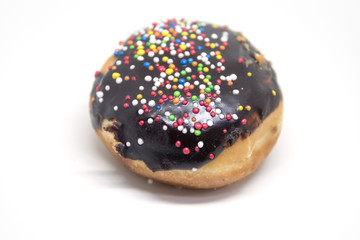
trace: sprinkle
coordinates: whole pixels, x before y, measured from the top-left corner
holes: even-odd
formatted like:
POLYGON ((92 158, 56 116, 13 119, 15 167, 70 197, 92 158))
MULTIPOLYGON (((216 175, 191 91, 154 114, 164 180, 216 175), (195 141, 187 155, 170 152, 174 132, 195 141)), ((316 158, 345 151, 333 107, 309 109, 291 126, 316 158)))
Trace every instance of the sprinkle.
POLYGON ((166 125, 163 125, 163 129, 165 132, 168 128, 166 125))
POLYGON ((214 159, 215 155, 212 153, 209 154, 209 159, 212 159, 210 160, 214 159))
POLYGON ((175 116, 174 115, 170 115, 168 118, 169 120, 174 121, 175 120, 175 116))
POLYGON ((245 118, 241 120, 241 124, 244 125, 246 124, 247 120, 245 118))
POLYGON ((181 142, 180 141, 176 141, 175 145, 176 147, 180 147, 181 146, 181 142))
POLYGON ((249 72, 248 71, 247 76, 251 77, 253 75, 251 74, 253 73, 249 72))
POLYGON ((200 149, 201 148, 204 146, 204 142, 203 141, 199 141, 197 145, 200 149))
POLYGON ((118 110, 118 106, 114 106, 113 108, 115 112, 116 111, 118 110))
POLYGON ((138 138, 137 143, 138 141, 138 145, 143 145, 144 143, 143 139, 142 138, 138 138))
POLYGON ((186 156, 187 155, 190 153, 190 149, 186 147, 184 149, 183 147, 183 152, 186 156))
POLYGON ((112 78, 115 79, 119 77, 120 77, 120 73, 115 72, 112 74, 112 78))
POLYGON ((243 110, 243 106, 241 105, 239 105, 238 108, 239 111, 242 111, 243 110))
POLYGON ((153 123, 153 119, 152 118, 148 118, 147 122, 148 124, 152 124, 153 123))
POLYGON ((152 79, 153 78, 149 75, 147 75, 144 79, 145 81, 150 82, 152 79))
POLYGON ((276 96, 276 92, 277 91, 273 90, 272 91, 273 96, 276 96))
POLYGON ((251 109, 251 106, 247 105, 246 105, 245 109, 248 111, 252 110, 251 109))
POLYGON ((200 130, 196 130, 195 129, 194 134, 197 136, 201 135, 201 131, 200 130))
POLYGON ((139 103, 138 102, 135 98, 132 102, 132 105, 135 106, 139 103))

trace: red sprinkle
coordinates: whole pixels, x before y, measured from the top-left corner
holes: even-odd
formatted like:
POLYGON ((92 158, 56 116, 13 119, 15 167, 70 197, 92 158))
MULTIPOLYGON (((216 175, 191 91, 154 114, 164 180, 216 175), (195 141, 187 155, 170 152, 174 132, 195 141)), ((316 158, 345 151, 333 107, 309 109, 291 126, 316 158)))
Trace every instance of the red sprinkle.
POLYGON ((156 122, 159 122, 160 121, 160 117, 158 116, 156 116, 155 119, 156 122))
POLYGON ((100 73, 100 71, 96 71, 94 75, 96 78, 100 73))
POLYGON ((100 85, 96 86, 96 91, 99 91, 100 90, 100 86, 98 86, 100 85))
POLYGON ((125 98, 125 100, 130 100, 130 95, 127 95, 125 98))
POLYGON ((244 62, 243 58, 239 58, 238 61, 239 63, 243 63, 244 62))
POLYGON ((214 116, 215 118, 216 114, 215 112, 211 112, 210 114, 213 118, 214 116))
POLYGON ((196 122, 194 126, 196 129, 200 130, 202 128, 202 124, 198 122, 196 122))
POLYGON ((232 118, 230 114, 226 114, 226 118, 227 120, 231 120, 231 118, 232 118))
POLYGON ((248 122, 247 121, 245 118, 241 120, 241 124, 244 125, 248 122))
POLYGON ((188 118, 189 116, 189 115, 186 111, 183 116, 185 117, 183 118, 188 118))
POLYGON ((198 152, 200 149, 197 145, 195 148, 195 152, 196 150, 198 152))
POLYGON ((183 152, 186 156, 187 155, 190 153, 190 149, 186 147, 184 149, 183 147, 183 152))
POLYGON ((177 121, 178 124, 181 125, 184 123, 184 120, 181 118, 180 117, 177 121))
POLYGON ((180 147, 181 146, 181 142, 179 141, 178 141, 175 143, 176 147, 180 147))
POLYGON ((208 127, 209 126, 205 123, 203 123, 202 126, 202 128, 207 129, 208 127))
POLYGON ((226 129, 223 129, 223 132, 224 134, 228 132, 227 131, 226 129))
POLYGON ((209 156, 210 159, 214 159, 215 155, 212 153, 210 153, 209 156))
POLYGON ((185 100, 181 103, 184 105, 185 105, 189 102, 185 100))
POLYGON ((142 120, 140 120, 139 123, 140 126, 143 126, 144 125, 144 121, 142 120))
POLYGON ((129 108, 129 104, 128 103, 124 103, 123 107, 124 105, 124 108, 128 109, 126 108, 129 108))
POLYGON ((154 91, 152 91, 151 94, 151 96, 154 96, 152 97, 156 96, 156 92, 154 91))
POLYGON ((193 113, 197 114, 198 112, 199 114, 199 109, 197 108, 193 108, 193 113))

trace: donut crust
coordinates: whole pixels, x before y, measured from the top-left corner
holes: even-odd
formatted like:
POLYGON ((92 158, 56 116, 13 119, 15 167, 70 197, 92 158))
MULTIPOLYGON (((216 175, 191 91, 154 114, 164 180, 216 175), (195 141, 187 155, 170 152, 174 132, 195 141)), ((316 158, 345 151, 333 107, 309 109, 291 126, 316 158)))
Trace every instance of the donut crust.
POLYGON ((168 184, 187 188, 202 189, 207 189, 223 187, 241 179, 252 173, 264 160, 275 144, 281 132, 283 111, 283 102, 281 101, 275 110, 264 119, 257 129, 244 139, 239 138, 232 146, 225 148, 223 152, 212 161, 198 169, 190 170, 174 170, 154 171, 150 170, 142 160, 138 160, 125 158, 116 151, 116 145, 121 144, 114 137, 114 133, 104 130, 114 122, 104 119, 101 124, 101 128, 96 130, 98 136, 113 155, 124 165, 132 171, 147 178, 168 184))

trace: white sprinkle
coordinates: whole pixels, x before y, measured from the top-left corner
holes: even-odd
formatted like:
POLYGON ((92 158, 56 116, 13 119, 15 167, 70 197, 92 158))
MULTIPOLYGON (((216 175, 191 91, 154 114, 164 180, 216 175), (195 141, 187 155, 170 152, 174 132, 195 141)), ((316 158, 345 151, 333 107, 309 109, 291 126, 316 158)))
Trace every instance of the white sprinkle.
POLYGON ((215 89, 216 91, 220 89, 220 86, 219 85, 215 85, 214 87, 214 91, 215 89))
POLYGON ((204 40, 205 42, 209 42, 210 40, 207 36, 204 40))
POLYGON ((166 89, 171 89, 171 84, 166 84, 165 88, 166 86, 166 89))
POLYGON ((98 98, 102 98, 104 95, 105 94, 101 91, 97 91, 96 94, 98 98))
POLYGON ((144 143, 143 139, 142 138, 138 138, 138 141, 137 141, 139 145, 143 145, 144 143))
POLYGON ((117 65, 121 65, 122 61, 121 63, 121 60, 117 60, 115 64, 117 65))
POLYGON ((168 128, 166 125, 163 125, 163 129, 165 132, 168 128))
POLYGON ((216 108, 215 111, 216 114, 220 114, 221 113, 221 109, 220 108, 216 108))
POLYGON ((148 103, 149 106, 152 107, 156 105, 154 104, 156 104, 154 100, 150 100, 148 103))
POLYGON ((213 64, 211 64, 210 68, 213 69, 215 69, 217 67, 213 64))
POLYGON ((168 59, 167 62, 168 64, 172 64, 173 63, 173 59, 168 59))
POLYGON ((217 54, 213 51, 211 51, 210 54, 210 56, 215 56, 217 54))
POLYGON ((181 131, 185 128, 181 125, 179 125, 177 129, 179 130, 177 131, 181 131))
POLYGON ((161 78, 165 78, 167 76, 165 72, 161 72, 160 75, 161 78))
POLYGON ((158 51, 158 53, 159 55, 163 55, 165 53, 163 52, 165 51, 162 50, 158 51))
POLYGON ((154 57, 153 60, 156 64, 157 63, 159 62, 159 58, 158 57, 154 57))
POLYGON ((209 105, 210 107, 214 107, 215 105, 215 103, 213 101, 209 103, 209 105))
POLYGON ((195 130, 192 126, 190 129, 190 133, 194 133, 195 130))
POLYGON ((148 101, 144 98, 142 98, 140 101, 141 104, 144 104, 148 101))
POLYGON ((195 82, 194 80, 194 85, 197 85, 195 86, 199 85, 199 81, 197 79, 195 82))
POLYGON ((235 120, 239 119, 238 118, 238 115, 236 114, 232 114, 232 118, 235 120))
POLYGON ((153 91, 156 91, 157 89, 156 85, 155 87, 154 85, 152 88, 153 91))
POLYGON ((129 147, 131 146, 131 143, 130 142, 126 142, 126 146, 129 147))
POLYGON ((157 87, 159 87, 161 85, 160 81, 157 81, 153 84, 157 87))
POLYGON ((185 70, 188 74, 189 73, 192 71, 190 67, 186 67, 185 70))
POLYGON ((197 108, 198 107, 198 103, 196 102, 194 102, 193 105, 193 107, 197 108))
POLYGON ((172 50, 171 49, 170 54, 174 56, 175 54, 176 56, 177 52, 176 50, 172 50))
POLYGON ((139 61, 143 61, 144 59, 144 57, 142 56, 138 56, 137 59, 139 61))
POLYGON ((217 90, 216 93, 218 95, 222 92, 219 90, 217 90))
POLYGON ((212 120, 208 120, 207 123, 207 124, 209 127, 213 126, 213 121, 212 120))
POLYGON ((141 115, 145 112, 144 111, 143 109, 139 109, 138 112, 139 115, 141 115))
POLYGON ((118 84, 122 83, 123 79, 121 77, 117 77, 119 78, 115 78, 117 79, 115 80, 117 84, 118 84))
POLYGON ((150 51, 148 54, 149 57, 152 57, 156 54, 152 51, 150 51))
POLYGON ((196 168, 192 168, 192 171, 195 172, 199 169, 196 168))
POLYGON ((164 114, 166 115, 164 116, 170 116, 170 112, 168 111, 167 110, 164 114))
POLYGON ((189 122, 190 121, 186 118, 184 121, 185 124, 188 124, 189 122))
POLYGON ((217 97, 215 101, 218 103, 222 102, 221 101, 221 98, 218 97, 218 99, 217 97))
POLYGON ((204 100, 205 98, 205 94, 200 94, 199 97, 200 100, 204 100))
POLYGON ((105 88, 106 91, 109 91, 110 90, 110 86, 108 85, 106 85, 105 88))
POLYGON ((135 65, 131 65, 130 68, 131 70, 135 69, 135 65))
POLYGON ((224 119, 225 115, 224 117, 224 114, 220 114, 219 117, 220 119, 224 119))
POLYGON ((230 76, 232 80, 236 80, 237 79, 237 75, 235 74, 231 74, 230 76))
POLYGON ((187 128, 184 128, 182 131, 183 134, 186 134, 187 132, 187 128))
POLYGON ((190 52, 188 51, 186 51, 184 52, 185 56, 190 56, 190 52))
POLYGON ((135 99, 132 101, 132 105, 135 106, 138 104, 138 100, 135 99))
POLYGON ((204 142, 203 141, 199 141, 197 145, 198 145, 199 148, 202 148, 204 146, 204 142))
POLYGON ((169 75, 168 78, 168 80, 172 81, 174 78, 174 76, 173 75, 169 75))
POLYGON ((238 89, 234 89, 233 92, 234 95, 238 95, 239 94, 239 90, 238 89))
POLYGON ((180 84, 178 85, 178 89, 183 89, 184 87, 184 85, 180 84))
POLYGON ((148 82, 149 82, 153 79, 152 78, 150 75, 146 75, 148 76, 145 76, 144 80, 148 82))
POLYGON ((147 180, 148 184, 153 184, 153 180, 151 179, 149 179, 147 180))
POLYGON ((179 71, 178 73, 177 71, 174 75, 175 77, 179 77, 180 75, 179 71))
POLYGON ((205 89, 206 88, 205 84, 201 84, 199 87, 199 89, 205 89))
POLYGON ((114 106, 113 108, 115 112, 116 111, 118 110, 118 106, 114 106))
POLYGON ((152 118, 148 118, 147 122, 148 124, 152 124, 153 123, 153 119, 152 118))
POLYGON ((183 58, 184 56, 184 54, 183 53, 179 53, 178 56, 179 58, 183 58))
POLYGON ((221 75, 220 78, 222 81, 225 81, 226 79, 224 75, 221 75))
POLYGON ((139 86, 139 90, 142 91, 144 90, 144 86, 139 86))
POLYGON ((103 98, 99 98, 98 100, 101 104, 103 102, 103 98))

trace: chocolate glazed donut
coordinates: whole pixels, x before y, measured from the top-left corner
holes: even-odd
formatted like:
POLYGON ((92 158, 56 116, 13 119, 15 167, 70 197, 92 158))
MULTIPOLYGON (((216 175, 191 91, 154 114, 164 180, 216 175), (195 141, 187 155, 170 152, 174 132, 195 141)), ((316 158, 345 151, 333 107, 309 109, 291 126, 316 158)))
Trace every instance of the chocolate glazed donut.
POLYGON ((153 179, 170 184, 193 188, 212 188, 227 185, 253 172, 271 150, 280 133, 282 117, 282 95, 276 80, 276 75, 269 62, 241 33, 232 31, 227 28, 200 22, 174 19, 159 23, 155 23, 130 36, 125 42, 120 42, 118 47, 100 71, 95 72, 95 81, 92 89, 90 107, 92 125, 109 150, 123 163, 134 172, 153 179))

